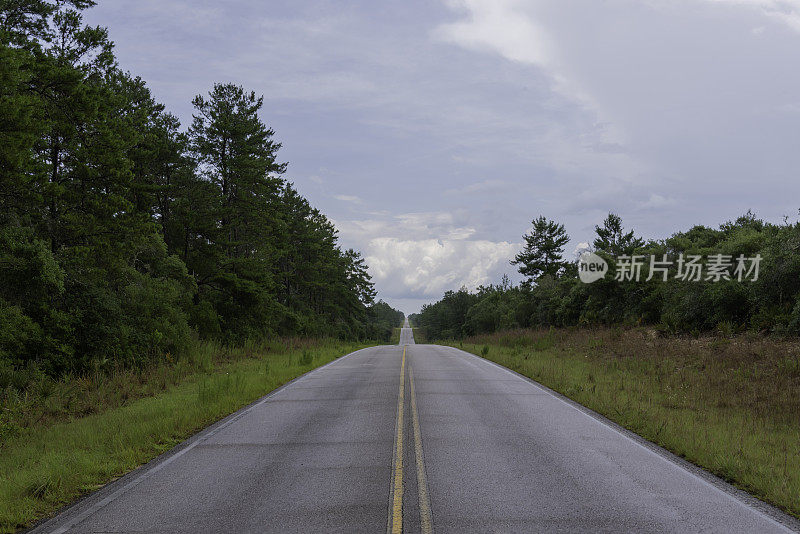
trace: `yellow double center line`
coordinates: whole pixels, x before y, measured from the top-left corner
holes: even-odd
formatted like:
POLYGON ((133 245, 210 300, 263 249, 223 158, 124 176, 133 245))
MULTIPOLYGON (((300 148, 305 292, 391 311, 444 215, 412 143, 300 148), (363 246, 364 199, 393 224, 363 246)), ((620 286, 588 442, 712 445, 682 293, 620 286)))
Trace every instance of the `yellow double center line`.
POLYGON ((403 489, 403 448, 404 408, 405 373, 406 347, 404 346, 401 366, 397 416, 394 458, 393 497, 391 516, 391 530, 392 534, 398 534, 402 533, 402 511, 403 489))
MULTIPOLYGON (((403 526, 403 441, 405 403, 404 403, 406 347, 404 345, 401 367, 397 414, 392 491, 392 503, 389 521, 391 534, 402 534, 403 526)), ((413 374, 413 369, 409 364, 409 374, 412 420, 414 436, 416 469, 421 531, 425 534, 430 534, 433 530, 431 509, 424 464, 421 433, 417 408, 413 374)))

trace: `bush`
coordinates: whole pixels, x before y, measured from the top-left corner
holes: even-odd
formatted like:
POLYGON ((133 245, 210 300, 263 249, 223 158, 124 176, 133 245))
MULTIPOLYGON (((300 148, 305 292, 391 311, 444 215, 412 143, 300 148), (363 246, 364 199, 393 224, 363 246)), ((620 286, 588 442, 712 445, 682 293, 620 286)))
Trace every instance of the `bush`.
MULTIPOLYGON (((660 257, 665 254, 676 259, 680 254, 705 257, 719 253, 730 255, 733 265, 729 272, 731 279, 716 281, 685 281, 678 279, 674 263, 666 281, 658 276, 647 282, 649 266, 646 260, 642 267, 640 281, 617 281, 610 275, 589 284, 579 283, 574 271, 557 276, 545 275, 516 287, 505 282, 498 286, 481 287, 472 293, 462 289, 457 292, 448 291, 440 301, 423 307, 422 312, 414 317, 415 324, 426 329, 431 339, 446 339, 529 326, 658 325, 663 332, 699 334, 714 331, 728 335, 746 329, 792 335, 800 334, 800 223, 779 225, 765 223, 749 213, 716 229, 697 226, 664 240, 645 243, 629 234, 622 235, 631 242, 624 253, 660 257), (739 255, 753 259, 758 253, 762 257, 757 280, 752 280, 752 273, 739 279, 734 269, 739 255)), ((615 269, 614 258, 602 250, 597 250, 609 262, 611 274, 615 269)), ((606 239, 594 243, 613 248, 620 244, 606 239)))
POLYGON ((22 365, 26 362, 32 362, 39 356, 38 350, 42 343, 42 328, 26 315, 22 311, 18 306, 12 306, 0 299, 0 362, 4 362, 8 365, 22 365))

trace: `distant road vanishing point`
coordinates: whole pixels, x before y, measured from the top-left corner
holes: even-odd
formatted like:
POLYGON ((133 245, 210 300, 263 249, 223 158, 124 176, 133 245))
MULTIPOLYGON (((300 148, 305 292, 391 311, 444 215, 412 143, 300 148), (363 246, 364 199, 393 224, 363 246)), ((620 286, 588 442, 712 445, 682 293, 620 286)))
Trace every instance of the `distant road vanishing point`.
POLYGON ((398 346, 383 346, 359 350, 305 375, 207 429, 143 467, 109 485, 33 530, 38 533, 243 532, 676 532, 765 533, 797 531, 799 523, 539 385, 497 365, 451 347, 414 344, 413 331, 405 321, 398 346))

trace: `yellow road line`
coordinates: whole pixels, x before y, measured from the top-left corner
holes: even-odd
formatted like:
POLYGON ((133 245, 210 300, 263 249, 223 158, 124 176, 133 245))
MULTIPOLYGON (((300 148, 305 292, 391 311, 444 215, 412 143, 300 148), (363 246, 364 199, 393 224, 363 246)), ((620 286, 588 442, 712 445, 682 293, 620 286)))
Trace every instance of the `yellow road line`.
POLYGON ((421 530, 423 534, 431 534, 433 531, 431 509, 424 464, 422 443, 418 412, 417 410, 413 374, 413 367, 409 366, 410 394, 415 447, 419 504, 421 530))
POLYGON ((391 530, 392 534, 402 534, 402 528, 403 468, 403 428, 405 376, 406 346, 404 346, 401 366, 397 416, 394 465, 393 490, 391 517, 391 530))

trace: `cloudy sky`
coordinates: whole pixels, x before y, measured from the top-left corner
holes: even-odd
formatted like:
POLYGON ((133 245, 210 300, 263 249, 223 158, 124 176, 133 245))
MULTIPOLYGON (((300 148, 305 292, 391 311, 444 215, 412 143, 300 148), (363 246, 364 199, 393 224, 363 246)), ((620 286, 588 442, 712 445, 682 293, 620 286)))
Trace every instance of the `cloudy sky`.
POLYGON ((343 245, 361 250, 367 257, 380 297, 410 314, 450 289, 495 281, 515 270, 509 264, 533 218, 541 214, 564 223, 575 245, 592 239, 593 229, 611 209, 646 238, 662 238, 698 223, 716 226, 749 210, 774 223, 797 215, 800 197, 800 0, 327 0, 103 0, 86 14, 89 23, 108 26, 122 66, 145 79, 157 97, 188 126, 193 95, 207 92, 214 82, 235 82, 266 96, 262 119, 276 130, 288 174, 299 190, 338 225, 343 245))

